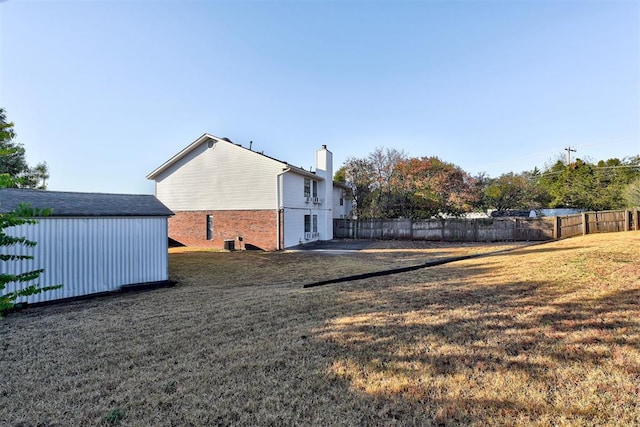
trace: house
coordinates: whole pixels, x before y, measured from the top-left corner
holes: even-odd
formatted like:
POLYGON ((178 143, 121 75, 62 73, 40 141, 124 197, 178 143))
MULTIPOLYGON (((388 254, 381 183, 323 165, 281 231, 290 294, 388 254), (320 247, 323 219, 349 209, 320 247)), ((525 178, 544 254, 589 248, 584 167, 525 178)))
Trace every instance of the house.
MULTIPOLYGON (((16 302, 37 303, 116 291, 137 286, 156 286, 168 284, 168 254, 167 221, 172 212, 152 195, 131 195, 64 192, 19 189, 0 189, 0 212, 5 213, 13 210, 22 202, 30 204, 34 208, 52 210, 51 215, 39 218, 37 224, 26 224, 5 229, 6 234, 38 242, 34 249, 17 245, 8 247, 0 246, 0 254, 32 255, 35 259, 0 263, 0 274, 16 274, 43 268, 44 272, 37 281, 40 287, 63 284, 62 288, 22 298, 16 302)), ((9 284, 5 291, 14 291, 13 284, 9 284)))
POLYGON ((324 145, 316 152, 315 171, 311 172, 244 147, 225 138, 204 134, 149 174, 147 178, 155 181, 155 196, 176 213, 169 221, 169 237, 183 245, 222 248, 278 250, 319 240, 331 240, 333 236, 333 219, 348 216, 352 204, 343 196, 347 187, 333 182, 332 154, 324 145))

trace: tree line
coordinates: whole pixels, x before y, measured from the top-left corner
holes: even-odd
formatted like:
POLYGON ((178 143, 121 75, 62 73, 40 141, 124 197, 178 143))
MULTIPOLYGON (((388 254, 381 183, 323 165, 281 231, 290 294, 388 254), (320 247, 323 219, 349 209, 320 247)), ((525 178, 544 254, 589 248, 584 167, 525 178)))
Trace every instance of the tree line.
POLYGON ((333 179, 349 187, 348 195, 354 202, 353 216, 360 218, 402 218, 423 219, 436 217, 457 216, 473 211, 538 209, 547 208, 574 208, 588 210, 606 210, 640 206, 640 156, 636 155, 622 159, 615 158, 594 162, 577 159, 569 165, 560 160, 543 168, 518 173, 510 172, 493 179, 484 173, 473 176, 458 166, 434 156, 410 157, 398 149, 378 148, 364 158, 349 157, 337 171, 333 179))

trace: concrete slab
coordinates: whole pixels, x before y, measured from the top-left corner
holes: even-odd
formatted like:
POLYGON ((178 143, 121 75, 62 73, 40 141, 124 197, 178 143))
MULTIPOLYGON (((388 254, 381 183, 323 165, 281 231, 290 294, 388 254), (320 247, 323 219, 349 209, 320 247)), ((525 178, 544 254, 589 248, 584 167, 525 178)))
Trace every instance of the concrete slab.
POLYGON ((287 249, 287 251, 302 252, 327 253, 328 254, 346 254, 356 252, 367 248, 372 245, 373 242, 369 240, 333 240, 329 241, 322 241, 312 242, 302 245, 300 245, 287 249))

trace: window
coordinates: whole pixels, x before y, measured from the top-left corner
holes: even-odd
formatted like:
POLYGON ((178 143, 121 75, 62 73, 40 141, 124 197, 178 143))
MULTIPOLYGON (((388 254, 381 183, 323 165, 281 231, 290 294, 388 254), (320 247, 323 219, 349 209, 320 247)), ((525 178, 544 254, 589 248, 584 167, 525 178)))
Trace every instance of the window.
POLYGON ((304 196, 307 197, 311 197, 311 182, 310 178, 305 178, 304 181, 304 196))
MULTIPOLYGON (((311 215, 304 215, 304 232, 307 233, 311 232, 311 215)), ((316 217, 316 215, 313 216, 316 217)))
POLYGON ((312 180, 313 188, 313 197, 316 198, 318 197, 318 182, 314 180, 313 182, 312 180))
POLYGON ((206 218, 206 239, 209 240, 213 240, 213 216, 211 215, 207 215, 206 218))
POLYGON ((341 190, 340 194, 339 203, 340 206, 342 206, 344 205, 344 194, 341 190))
POLYGON ((318 215, 313 215, 313 230, 312 228, 313 233, 317 233, 318 231, 318 215))

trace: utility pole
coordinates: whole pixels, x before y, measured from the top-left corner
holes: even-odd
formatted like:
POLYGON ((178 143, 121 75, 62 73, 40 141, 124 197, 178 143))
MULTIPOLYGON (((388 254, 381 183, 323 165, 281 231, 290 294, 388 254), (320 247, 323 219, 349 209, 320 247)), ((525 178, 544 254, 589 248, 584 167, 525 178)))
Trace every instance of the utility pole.
POLYGON ((576 149, 572 149, 571 146, 569 146, 565 148, 565 151, 567 151, 567 166, 571 164, 571 152, 576 152, 576 149))

